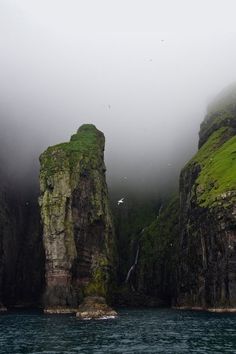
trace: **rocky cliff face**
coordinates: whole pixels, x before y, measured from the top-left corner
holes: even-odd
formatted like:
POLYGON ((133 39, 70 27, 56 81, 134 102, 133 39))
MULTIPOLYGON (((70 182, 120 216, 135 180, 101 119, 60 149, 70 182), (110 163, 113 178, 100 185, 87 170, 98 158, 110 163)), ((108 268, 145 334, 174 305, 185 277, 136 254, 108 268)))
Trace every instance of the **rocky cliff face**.
MULTIPOLYGON (((136 235, 131 235, 131 239, 126 239, 126 248, 130 249, 129 253, 122 252, 122 257, 124 253, 129 261, 129 265, 123 278, 122 283, 120 280, 118 291, 115 298, 115 303, 120 305, 131 306, 170 306, 172 299, 176 293, 176 267, 178 256, 179 234, 179 201, 178 197, 174 197, 170 201, 156 204, 159 206, 156 211, 152 208, 147 208, 148 204, 145 204, 146 208, 139 208, 137 216, 144 216, 138 220, 134 219, 133 230, 136 225, 140 227, 136 231, 136 235), (147 215, 152 218, 152 222, 149 221, 149 225, 145 225, 148 221, 147 215), (127 242, 129 241, 131 247, 128 248, 127 242)), ((120 251, 121 253, 123 243, 123 237, 120 241, 120 251)), ((127 230, 123 225, 123 230, 126 231, 125 235, 128 235, 127 230)), ((129 216, 127 221, 129 226, 131 216, 129 216)))
POLYGON ((70 142, 57 145, 49 148, 41 155, 40 186, 41 194, 40 199, 41 215, 43 226, 43 239, 46 256, 46 289, 44 299, 44 305, 49 311, 77 307, 84 296, 98 296, 107 297, 109 293, 109 286, 113 272, 115 243, 107 189, 105 178, 104 151, 105 138, 103 134, 92 125, 82 125, 76 134, 72 136, 70 142))
POLYGON ((3 303, 5 307, 23 306, 37 306, 40 304, 43 285, 44 283, 44 252, 42 242, 42 236, 40 224, 39 212, 37 204, 37 198, 34 197, 25 199, 18 190, 14 190, 14 185, 6 175, 1 175, 0 200, 0 303, 3 303))
POLYGON ((13 233, 12 226, 12 225, 9 219, 10 211, 9 213, 7 194, 7 189, 2 182, 1 186, 0 197, 0 310, 4 310, 6 308, 3 306, 4 300, 4 283, 5 263, 6 246, 5 246, 7 238, 11 237, 12 233, 13 233))
POLYGON ((140 255, 137 269, 136 286, 139 292, 143 293, 153 299, 156 299, 156 302, 151 301, 152 304, 169 306, 176 294, 177 279, 176 266, 178 261, 179 233, 179 197, 173 197, 165 206, 160 209, 160 213, 156 218, 144 231, 140 241, 140 255))
POLYGON ((207 116, 201 126, 198 152, 182 171, 180 178, 180 256, 177 306, 184 307, 219 309, 236 308, 236 89, 231 87, 222 94, 209 108, 207 116))
POLYGON ((208 309, 214 311, 236 311, 236 87, 230 87, 217 97, 215 101, 210 105, 205 119, 201 126, 199 140, 199 150, 181 172, 179 197, 170 202, 167 206, 160 210, 160 214, 150 226, 146 227, 139 241, 140 250, 138 262, 133 273, 132 286, 143 300, 156 305, 161 304, 168 305, 172 304, 182 308, 208 309))

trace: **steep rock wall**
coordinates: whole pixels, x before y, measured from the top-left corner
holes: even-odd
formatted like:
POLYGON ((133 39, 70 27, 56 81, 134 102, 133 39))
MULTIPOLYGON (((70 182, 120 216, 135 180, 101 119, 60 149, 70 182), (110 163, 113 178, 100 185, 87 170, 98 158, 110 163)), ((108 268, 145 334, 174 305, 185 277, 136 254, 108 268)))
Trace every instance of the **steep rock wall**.
POLYGON ((137 273, 136 284, 138 291, 156 299, 161 305, 171 305, 172 301, 176 297, 177 275, 176 268, 178 260, 179 232, 179 197, 173 197, 160 211, 160 213, 152 223, 145 229, 140 242, 140 257, 137 269, 137 273))
POLYGON ((11 180, 2 174, 1 176, 0 199, 0 301, 4 306, 9 307, 39 306, 41 301, 41 296, 44 283, 44 252, 42 242, 42 234, 40 224, 40 219, 36 196, 27 196, 27 200, 14 185, 11 180))
POLYGON ((68 308, 77 307, 84 296, 98 296, 109 297, 109 286, 113 273, 115 243, 107 189, 105 178, 104 151, 105 139, 103 134, 92 125, 82 125, 76 134, 72 136, 70 142, 57 145, 49 148, 41 155, 40 186, 41 194, 40 199, 41 215, 43 226, 43 237, 46 256, 46 289, 44 299, 45 309, 68 308))
POLYGON ((198 152, 182 171, 180 178, 180 255, 177 306, 181 307, 219 309, 229 309, 236 308, 236 138, 235 134, 236 110, 236 95, 232 88, 224 93, 210 108, 205 120, 201 126, 199 144, 200 148, 198 152))
POLYGON ((176 270, 178 262, 179 246, 179 198, 176 196, 168 200, 159 205, 159 211, 157 210, 156 214, 151 214, 153 221, 147 226, 140 230, 136 237, 134 247, 135 252, 130 256, 132 262, 129 267, 126 273, 126 280, 119 284, 119 287, 115 297, 116 304, 128 306, 149 306, 147 307, 171 306, 172 300, 176 298, 177 274, 176 270))

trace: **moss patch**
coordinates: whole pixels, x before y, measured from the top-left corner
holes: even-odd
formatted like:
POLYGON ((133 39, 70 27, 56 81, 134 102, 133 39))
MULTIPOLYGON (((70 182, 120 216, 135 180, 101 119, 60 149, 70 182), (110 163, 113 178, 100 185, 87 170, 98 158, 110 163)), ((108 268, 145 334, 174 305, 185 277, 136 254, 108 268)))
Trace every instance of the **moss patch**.
POLYGON ((72 135, 70 142, 66 143, 63 143, 50 147, 40 156, 41 168, 45 173, 45 177, 49 177, 59 170, 63 170, 67 168, 68 162, 71 170, 78 164, 80 163, 80 169, 83 170, 90 166, 96 167, 98 163, 102 163, 101 149, 103 152, 105 141, 104 135, 93 125, 87 124, 80 127, 76 134, 72 135))
POLYGON ((219 196, 229 191, 236 191, 236 136, 233 136, 232 128, 224 127, 213 133, 207 141, 201 148, 194 158, 190 162, 187 166, 188 169, 193 164, 198 164, 200 167, 200 173, 195 183, 197 199, 201 207, 213 206, 219 196))
POLYGON ((142 260, 147 262, 145 263, 150 265, 158 260, 158 255, 162 257, 167 251, 168 253, 170 248, 172 250, 176 228, 180 227, 179 226, 179 199, 175 196, 163 210, 158 218, 153 222, 146 228, 143 236, 141 241, 142 247, 142 260))
POLYGON ((164 207, 160 215, 150 226, 146 228, 141 241, 140 261, 138 267, 138 280, 141 288, 148 295, 155 296, 160 299, 163 299, 167 304, 170 299, 175 288, 176 276, 176 272, 178 252, 177 251, 179 239, 179 197, 174 197, 167 206, 164 207))
POLYGON ((84 295, 87 296, 100 296, 105 297, 107 296, 108 284, 108 268, 109 264, 107 259, 104 255, 104 257, 100 256, 99 258, 92 267, 92 274, 91 279, 89 283, 85 288, 84 291, 84 295))

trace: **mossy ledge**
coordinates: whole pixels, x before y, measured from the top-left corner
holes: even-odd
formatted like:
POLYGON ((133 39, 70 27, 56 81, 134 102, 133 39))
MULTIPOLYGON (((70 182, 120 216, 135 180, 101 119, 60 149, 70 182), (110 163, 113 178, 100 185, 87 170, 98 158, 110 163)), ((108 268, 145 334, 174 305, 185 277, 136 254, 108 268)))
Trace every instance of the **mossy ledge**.
MULTIPOLYGON (((204 145, 200 148, 198 152, 194 157, 187 165, 182 172, 183 176, 187 170, 197 170, 197 177, 192 187, 192 195, 195 194, 199 205, 203 207, 214 207, 219 203, 227 206, 228 201, 226 197, 228 192, 232 192, 232 197, 236 189, 236 138, 234 131, 231 127, 222 127, 212 133, 204 145)), ((231 203, 235 202, 235 198, 231 198, 231 203)))
POLYGON ((109 297, 109 287, 114 274, 115 244, 113 226, 105 177, 104 151, 105 141, 104 135, 93 125, 87 124, 80 127, 76 134, 72 135, 70 142, 56 145, 48 148, 40 157, 40 189, 41 193, 39 201, 43 226, 43 236, 46 259, 46 288, 44 296, 44 305, 47 313, 54 313, 53 308, 57 314, 59 309, 76 308, 85 296, 101 296, 105 298, 109 297))

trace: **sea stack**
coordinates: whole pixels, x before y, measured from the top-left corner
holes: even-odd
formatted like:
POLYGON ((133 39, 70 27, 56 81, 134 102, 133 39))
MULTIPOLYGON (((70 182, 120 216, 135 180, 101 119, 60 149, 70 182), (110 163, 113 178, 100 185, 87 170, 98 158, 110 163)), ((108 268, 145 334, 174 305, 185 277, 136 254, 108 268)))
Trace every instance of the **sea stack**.
POLYGON ((209 106, 207 114, 201 126, 199 137, 199 151, 181 172, 180 183, 180 249, 178 274, 179 278, 177 302, 177 306, 181 308, 207 309, 211 311, 234 311, 236 307, 236 87, 232 86, 226 90, 209 106))
POLYGON ((62 313, 77 312, 78 306, 87 301, 86 297, 93 298, 95 303, 97 297, 105 302, 109 295, 110 286, 114 272, 115 242, 112 220, 105 177, 104 151, 105 141, 104 134, 93 125, 87 124, 80 127, 77 133, 72 136, 69 142, 50 147, 40 156, 40 190, 41 194, 39 200, 43 230, 43 239, 46 257, 46 286, 44 296, 44 313, 62 313))

